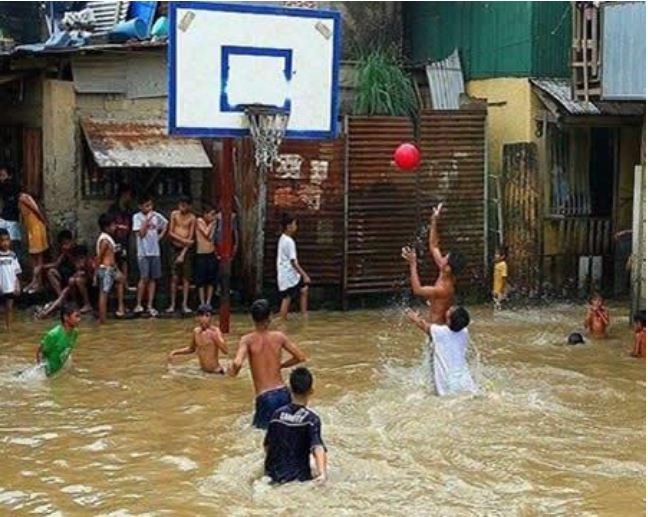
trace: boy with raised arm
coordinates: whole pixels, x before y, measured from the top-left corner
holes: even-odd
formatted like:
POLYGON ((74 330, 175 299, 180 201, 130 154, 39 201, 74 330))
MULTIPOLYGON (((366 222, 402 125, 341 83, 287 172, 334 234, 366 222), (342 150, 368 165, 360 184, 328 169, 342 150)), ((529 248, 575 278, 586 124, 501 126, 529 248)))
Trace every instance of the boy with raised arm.
POLYGON ((314 480, 319 483, 327 480, 327 451, 321 436, 321 422, 319 416, 308 407, 308 402, 313 393, 313 376, 306 367, 298 367, 291 372, 289 380, 292 397, 291 403, 276 410, 272 417, 264 440, 265 460, 265 475, 269 476, 274 483, 284 483, 294 481, 307 481, 313 479, 310 464, 310 456, 314 456, 316 471, 314 480))
POLYGON ((168 357, 170 363, 174 357, 182 355, 188 355, 196 353, 198 357, 201 369, 207 373, 224 374, 225 372, 221 366, 219 360, 219 350, 227 356, 228 352, 227 346, 218 327, 212 324, 212 320, 213 308, 209 305, 205 304, 198 307, 197 312, 197 316, 198 326, 194 328, 190 345, 186 347, 172 351, 168 357))
POLYGON ((70 356, 72 351, 76 346, 79 332, 77 328, 80 322, 81 316, 80 312, 76 305, 69 303, 64 303, 60 311, 60 324, 53 328, 43 336, 39 347, 36 356, 37 363, 45 365, 45 372, 47 376, 51 376, 64 367, 70 356))
POLYGON ((591 297, 587 309, 586 318, 584 324, 585 328, 591 337, 597 339, 605 338, 607 335, 607 327, 609 326, 610 320, 609 312, 604 303, 603 297, 598 293, 594 293, 591 297))
POLYGON ((250 311, 254 324, 254 330, 241 338, 236 355, 229 367, 228 372, 231 376, 237 376, 246 358, 249 362, 256 396, 256 409, 252 425, 260 429, 267 429, 268 425, 273 414, 277 409, 290 403, 290 393, 282 379, 281 370, 306 361, 306 356, 284 333, 270 330, 270 303, 264 299, 259 299, 253 303, 250 311), (290 358, 282 361, 282 356, 284 351, 290 354, 290 358))
POLYGON ((168 235, 172 249, 170 268, 172 272, 170 291, 170 305, 166 311, 168 313, 174 313, 176 308, 176 302, 178 281, 182 281, 182 313, 186 315, 192 312, 188 305, 189 289, 190 285, 192 260, 191 251, 195 241, 196 216, 191 211, 191 198, 183 195, 179 200, 177 209, 172 212, 170 216, 168 235))
POLYGON ((460 254, 455 252, 450 252, 445 255, 440 251, 437 223, 443 207, 442 202, 434 209, 431 217, 428 242, 431 256, 439 271, 437 279, 433 286, 422 285, 419 277, 416 251, 408 247, 402 248, 402 257, 409 263, 411 288, 414 294, 425 298, 429 309, 429 323, 444 324, 446 313, 453 303, 455 291, 456 275, 460 272, 463 260, 460 254))

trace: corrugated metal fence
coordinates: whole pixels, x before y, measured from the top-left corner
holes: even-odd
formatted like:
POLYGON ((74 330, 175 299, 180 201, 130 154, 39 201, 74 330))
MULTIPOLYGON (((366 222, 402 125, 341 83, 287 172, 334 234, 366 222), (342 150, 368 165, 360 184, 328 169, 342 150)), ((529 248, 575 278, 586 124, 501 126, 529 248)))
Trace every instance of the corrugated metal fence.
POLYGON ((443 251, 460 251, 466 257, 466 268, 459 278, 461 292, 479 288, 486 276, 484 269, 484 207, 485 111, 453 110, 449 111, 425 111, 421 113, 418 143, 422 151, 423 162, 416 172, 399 171, 391 163, 394 150, 400 143, 415 140, 413 125, 408 118, 390 117, 352 117, 348 119, 346 139, 318 142, 288 141, 281 145, 279 164, 268 175, 267 222, 265 228, 264 277, 266 285, 276 284, 276 248, 282 213, 288 211, 298 215, 299 229, 296 237, 300 262, 312 277, 314 285, 341 287, 343 296, 377 293, 390 293, 408 285, 406 263, 399 257, 403 245, 414 244, 420 250, 422 266, 421 272, 425 281, 432 281, 436 275, 427 252, 427 225, 432 208, 441 201, 447 205, 439 227, 443 251))
POLYGON ((458 279, 463 284, 475 287, 484 281, 484 234, 485 111, 425 111, 421 113, 419 143, 424 161, 416 172, 403 172, 390 165, 392 154, 397 144, 415 139, 409 119, 388 117, 351 117, 348 126, 348 196, 346 256, 344 295, 391 292, 405 281, 407 270, 400 256, 401 246, 410 243, 417 245, 424 262, 422 273, 425 279, 432 279, 436 273, 427 259, 425 227, 433 206, 440 202, 446 203, 446 211, 439 226, 442 249, 459 251, 466 259, 466 267, 458 279))
POLYGON ((344 138, 331 141, 286 141, 280 148, 280 163, 268 174, 267 193, 267 214, 265 231, 264 278, 268 284, 276 283, 276 264, 277 242, 281 232, 280 227, 281 213, 288 212, 298 216, 298 231, 296 238, 300 263, 309 274, 316 285, 340 285, 342 281, 344 196, 344 138))

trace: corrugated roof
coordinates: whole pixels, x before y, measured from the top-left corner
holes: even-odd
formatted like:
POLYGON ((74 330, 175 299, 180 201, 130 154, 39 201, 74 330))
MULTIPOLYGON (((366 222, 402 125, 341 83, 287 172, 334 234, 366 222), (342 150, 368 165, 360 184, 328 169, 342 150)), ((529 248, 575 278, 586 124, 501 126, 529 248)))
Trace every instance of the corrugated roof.
POLYGON ((556 102, 561 109, 565 114, 579 116, 598 116, 602 115, 613 116, 640 116, 645 114, 645 103, 641 102, 619 102, 597 101, 580 101, 572 100, 571 86, 569 81, 563 79, 543 78, 541 79, 530 79, 531 84, 549 96, 552 100, 556 102))
POLYGON ((164 168, 211 168, 211 163, 200 141, 196 139, 175 137, 170 137, 167 133, 166 122, 157 120, 139 121, 118 121, 114 120, 85 118, 81 122, 82 128, 97 165, 101 167, 164 168))
POLYGON ((465 92, 463 73, 458 51, 456 48, 449 57, 443 60, 427 64, 426 70, 430 91, 432 106, 433 109, 459 109, 459 95, 465 92))

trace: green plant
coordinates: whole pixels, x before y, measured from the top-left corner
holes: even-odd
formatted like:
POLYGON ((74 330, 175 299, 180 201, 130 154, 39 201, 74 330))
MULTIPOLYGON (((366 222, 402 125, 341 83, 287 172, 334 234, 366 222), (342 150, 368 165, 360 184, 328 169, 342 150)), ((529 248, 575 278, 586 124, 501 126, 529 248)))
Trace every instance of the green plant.
POLYGON ((403 71, 394 57, 385 51, 376 50, 361 59, 357 67, 357 79, 353 110, 353 114, 372 115, 409 116, 415 118, 417 111, 418 105, 416 96, 411 78, 403 71))

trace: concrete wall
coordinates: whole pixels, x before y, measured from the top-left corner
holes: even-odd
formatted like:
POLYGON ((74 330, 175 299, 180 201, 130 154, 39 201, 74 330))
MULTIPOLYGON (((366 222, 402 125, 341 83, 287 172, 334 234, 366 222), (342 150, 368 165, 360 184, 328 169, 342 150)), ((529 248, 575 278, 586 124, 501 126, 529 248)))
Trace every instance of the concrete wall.
POLYGON ((78 220, 77 211, 79 184, 77 143, 78 139, 78 129, 75 118, 75 93, 71 82, 55 80, 44 80, 43 85, 43 109, 42 113, 43 135, 43 204, 50 223, 50 230, 54 233, 63 228, 76 229, 78 220))
POLYGON ((486 99, 488 103, 487 128, 488 164, 490 174, 500 174, 502 165, 502 149, 504 144, 533 141, 533 122, 535 106, 530 84, 527 78, 496 78, 490 79, 469 81, 466 85, 468 95, 478 98, 486 99))

